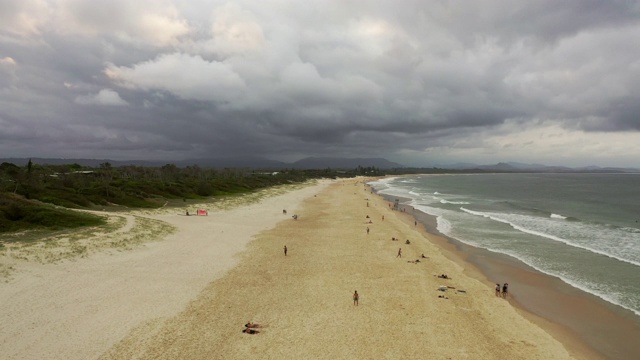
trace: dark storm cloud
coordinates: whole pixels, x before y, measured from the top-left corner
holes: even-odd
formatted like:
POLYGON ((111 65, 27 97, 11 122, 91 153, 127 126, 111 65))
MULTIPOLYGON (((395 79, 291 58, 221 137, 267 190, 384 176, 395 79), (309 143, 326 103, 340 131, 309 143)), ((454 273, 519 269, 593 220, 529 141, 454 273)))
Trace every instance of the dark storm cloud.
POLYGON ((640 46, 631 40, 640 37, 640 9, 636 1, 406 1, 402 2, 317 0, 313 1, 151 1, 27 0, 0 4, 0 152, 13 156, 104 157, 178 160, 184 158, 233 155, 290 156, 380 156, 422 164, 467 161, 493 162, 538 157, 540 162, 557 160, 549 149, 571 149, 574 164, 594 159, 593 150, 580 144, 597 142, 603 159, 630 159, 640 151, 638 110, 640 79, 640 46))

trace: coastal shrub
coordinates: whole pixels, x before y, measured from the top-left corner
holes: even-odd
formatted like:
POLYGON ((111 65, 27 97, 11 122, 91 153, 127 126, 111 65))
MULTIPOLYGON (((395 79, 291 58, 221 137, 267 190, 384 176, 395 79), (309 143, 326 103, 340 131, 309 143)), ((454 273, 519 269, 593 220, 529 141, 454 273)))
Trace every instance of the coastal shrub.
POLYGON ((64 209, 56 208, 48 204, 44 204, 36 201, 28 200, 18 196, 7 196, 7 194, 3 194, 0 209, 0 232, 9 232, 27 229, 47 229, 56 230, 68 228, 76 228, 80 227, 101 225, 105 223, 105 220, 97 216, 64 209))
POLYGON ((24 208, 15 203, 12 203, 7 206, 3 207, 2 211, 3 215, 4 218, 10 221, 19 221, 23 219, 25 217, 26 211, 24 208))
MULTIPOLYGON (((18 166, 8 163, 1 163, 0 169, 0 231, 16 231, 30 229, 35 226, 56 226, 50 220, 51 213, 35 211, 31 211, 31 206, 42 206, 49 209, 56 209, 49 205, 27 200, 32 199, 66 208, 97 208, 114 210, 128 208, 156 208, 176 200, 208 199, 212 197, 243 194, 276 185, 297 183, 317 178, 336 177, 338 173, 329 169, 317 170, 302 170, 286 169, 275 172, 245 169, 210 169, 191 166, 180 168, 170 164, 160 167, 125 166, 115 167, 107 163, 102 164, 98 167, 82 166, 77 164, 57 165, 34 164, 30 167, 18 166)), ((358 173, 353 171, 340 171, 340 177, 352 177, 358 173)))
POLYGON ((197 195, 207 197, 205 196, 210 196, 214 194, 214 190, 213 186, 209 183, 202 182, 198 187, 196 191, 197 195))

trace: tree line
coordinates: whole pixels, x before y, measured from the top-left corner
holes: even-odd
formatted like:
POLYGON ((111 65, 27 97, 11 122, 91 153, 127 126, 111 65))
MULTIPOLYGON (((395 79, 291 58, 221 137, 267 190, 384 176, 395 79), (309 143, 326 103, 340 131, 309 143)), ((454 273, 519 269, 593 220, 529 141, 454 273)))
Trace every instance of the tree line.
POLYGON ((70 223, 64 226, 63 218, 77 215, 83 218, 77 226, 91 225, 96 223, 91 216, 64 211, 64 208, 86 209, 155 208, 162 206, 169 201, 182 202, 250 192, 277 185, 301 183, 311 179, 347 177, 362 175, 376 176, 384 173, 373 167, 361 167, 351 170, 322 169, 314 170, 284 169, 280 170, 227 168, 223 169, 203 168, 196 165, 181 168, 171 163, 160 167, 128 166, 115 167, 106 161, 97 167, 88 167, 77 164, 55 165, 34 164, 30 159, 26 166, 19 166, 7 162, 0 164, 0 233, 34 227, 50 228, 70 227, 70 223))

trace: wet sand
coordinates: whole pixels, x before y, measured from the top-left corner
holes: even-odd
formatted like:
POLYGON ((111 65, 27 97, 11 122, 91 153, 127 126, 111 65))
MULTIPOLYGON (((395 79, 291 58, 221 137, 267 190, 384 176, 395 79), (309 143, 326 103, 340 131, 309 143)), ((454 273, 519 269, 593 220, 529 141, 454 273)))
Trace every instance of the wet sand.
MULTIPOLYGON (((426 232, 435 236, 429 238, 444 250, 446 255, 466 268, 469 275, 478 278, 490 286, 496 283, 508 282, 510 289, 510 303, 520 309, 523 315, 535 322, 564 343, 566 347, 581 358, 596 359, 640 359, 640 318, 630 311, 609 303, 593 295, 568 285, 558 278, 544 274, 511 257, 468 245, 443 235, 436 229, 436 217, 418 211, 407 205, 402 205, 406 210, 406 221, 410 223, 417 219, 426 232)), ((390 202, 398 197, 382 196, 390 202)))

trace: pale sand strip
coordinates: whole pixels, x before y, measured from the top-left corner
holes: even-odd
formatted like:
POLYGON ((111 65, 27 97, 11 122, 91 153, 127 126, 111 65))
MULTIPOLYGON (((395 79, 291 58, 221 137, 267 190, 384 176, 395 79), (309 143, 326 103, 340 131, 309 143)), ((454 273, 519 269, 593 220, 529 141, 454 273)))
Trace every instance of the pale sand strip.
POLYGON ((418 229, 402 220, 399 213, 389 210, 387 202, 367 192, 362 183, 347 180, 331 185, 329 189, 306 201, 297 221, 291 220, 279 223, 274 229, 261 233, 242 255, 242 261, 224 276, 213 282, 178 315, 160 324, 149 323, 138 328, 104 355, 103 359, 228 359, 251 358, 282 359, 342 359, 346 358, 389 359, 566 359, 571 357, 561 343, 518 313, 508 302, 494 296, 493 289, 481 282, 463 274, 463 268, 442 255, 438 247, 425 239, 418 229), (268 326, 258 335, 242 334, 243 324, 249 320, 268 326), (353 306, 351 297, 355 289, 360 293, 360 306, 353 306), (412 240, 411 245, 391 241, 392 236, 412 240), (430 258, 416 264, 406 261, 418 259, 422 252, 430 258), (456 287, 445 292, 436 291, 441 284, 456 287), (438 279, 435 274, 447 273, 452 280, 438 279), (403 248, 403 258, 396 258, 398 247, 403 248), (290 254, 284 257, 282 247, 286 244, 290 254), (366 214, 371 217, 373 224, 366 224, 366 214))
MULTIPOLYGON (((317 184, 262 200, 261 202, 225 211, 209 212, 209 216, 184 216, 184 211, 166 210, 152 214, 134 213, 150 218, 164 221, 176 227, 177 231, 162 241, 149 243, 128 251, 104 251, 84 258, 52 264, 21 261, 12 263, 17 269, 8 280, 0 281, 0 359, 96 359, 133 330, 147 323, 159 323, 179 313, 212 281, 237 264, 238 260, 234 255, 242 251, 255 235, 290 217, 282 214, 282 209, 295 210, 304 198, 313 196, 330 182, 322 181, 317 184)), ((126 233, 134 227, 134 217, 126 214, 126 224, 119 232, 126 233)))

